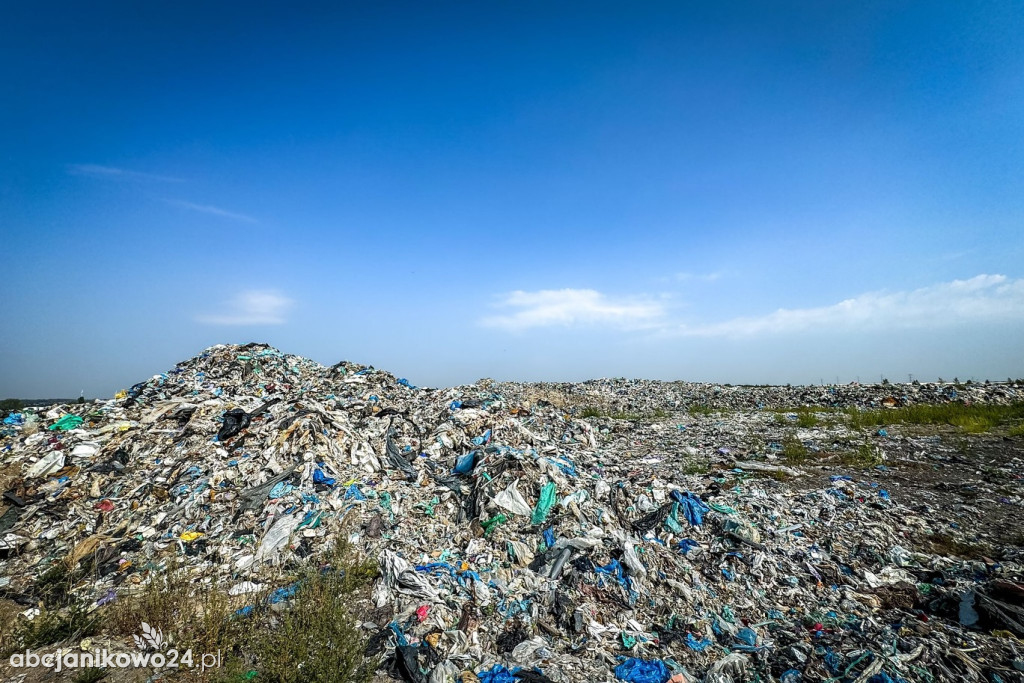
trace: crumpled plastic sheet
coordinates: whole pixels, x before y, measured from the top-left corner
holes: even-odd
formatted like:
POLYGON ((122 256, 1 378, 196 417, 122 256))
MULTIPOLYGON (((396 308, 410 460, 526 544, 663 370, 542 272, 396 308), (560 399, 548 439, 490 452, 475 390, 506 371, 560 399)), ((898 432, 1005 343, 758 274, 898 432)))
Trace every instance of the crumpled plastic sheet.
POLYGON ((412 466, 410 462, 402 456, 390 432, 386 439, 386 447, 385 447, 387 458, 391 465, 404 473, 409 481, 415 481, 417 476, 416 471, 412 466))
POLYGON ((518 480, 515 480, 504 489, 492 498, 492 502, 511 513, 522 516, 527 516, 531 514, 531 508, 518 490, 518 480))
POLYGON ((731 653, 713 663, 706 673, 704 679, 704 683, 733 683, 743 680, 744 673, 749 663, 749 659, 746 655, 739 653, 731 653))
POLYGON ((413 596, 420 599, 432 602, 441 602, 441 598, 434 587, 421 574, 417 573, 412 564, 392 551, 384 550, 380 556, 379 561, 382 580, 378 584, 375 590, 375 603, 377 607, 382 607, 398 593, 413 596))
POLYGON ((72 414, 65 415, 47 428, 52 431, 58 430, 67 431, 82 425, 85 419, 80 416, 72 414))
POLYGON ((238 434, 239 432, 250 424, 251 418, 244 409, 237 408, 226 411, 223 417, 223 424, 217 435, 217 440, 221 442, 225 441, 238 434))
POLYGON ((555 482, 548 482, 542 487, 539 499, 532 513, 531 520, 531 524, 537 525, 543 523, 546 519, 549 512, 555 501, 557 488, 555 482))
POLYGON ((708 513, 711 508, 698 497, 690 492, 681 493, 680 491, 673 490, 670 495, 680 506, 681 511, 691 526, 702 526, 704 515, 708 513))
POLYGON ((666 683, 673 674, 662 660, 644 660, 637 658, 629 658, 615 667, 614 672, 617 679, 633 683, 666 683))

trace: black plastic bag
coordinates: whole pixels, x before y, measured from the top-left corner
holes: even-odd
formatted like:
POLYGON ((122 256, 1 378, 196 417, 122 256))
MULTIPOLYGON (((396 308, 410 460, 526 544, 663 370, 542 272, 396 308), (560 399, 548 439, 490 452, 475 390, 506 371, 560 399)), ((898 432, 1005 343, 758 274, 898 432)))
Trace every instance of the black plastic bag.
POLYGON ((236 435, 243 429, 249 425, 251 418, 245 411, 239 408, 235 408, 226 412, 223 418, 223 424, 217 435, 218 441, 222 442, 236 435))

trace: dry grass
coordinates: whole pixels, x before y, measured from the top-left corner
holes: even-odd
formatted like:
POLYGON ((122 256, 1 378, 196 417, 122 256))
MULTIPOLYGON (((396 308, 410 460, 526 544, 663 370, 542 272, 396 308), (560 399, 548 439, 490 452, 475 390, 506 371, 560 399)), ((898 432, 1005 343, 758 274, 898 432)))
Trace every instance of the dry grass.
POLYGON ((224 668, 218 671, 213 680, 236 681, 255 675, 258 680, 279 683, 360 683, 371 680, 377 663, 364 657, 365 644, 352 606, 377 573, 375 563, 348 558, 346 547, 336 550, 324 567, 306 566, 291 576, 278 592, 267 590, 243 596, 229 597, 223 588, 195 587, 187 573, 173 568, 154 579, 137 594, 115 604, 109 616, 108 631, 125 636, 137 633, 142 620, 174 637, 178 650, 191 648, 195 653, 223 652, 224 668))
MULTIPOLYGON (((222 653, 223 668, 205 673, 202 680, 233 681, 253 679, 275 683, 364 683, 372 679, 378 662, 365 656, 365 641, 359 629, 355 607, 378 572, 375 563, 352 557, 346 545, 327 554, 320 564, 308 564, 280 577, 276 592, 270 588, 243 596, 229 596, 226 586, 214 586, 196 581, 193 572, 172 564, 165 569, 151 571, 139 589, 95 610, 75 597, 70 588, 79 576, 58 562, 35 582, 34 593, 42 596, 43 612, 33 620, 19 619, 13 627, 4 631, 0 647, 7 654, 27 648, 35 649, 99 634, 121 638, 129 644, 144 622, 163 633, 180 653, 191 649, 196 660, 204 653, 222 653)), ((108 673, 100 669, 78 671, 81 682, 99 681, 108 673)))

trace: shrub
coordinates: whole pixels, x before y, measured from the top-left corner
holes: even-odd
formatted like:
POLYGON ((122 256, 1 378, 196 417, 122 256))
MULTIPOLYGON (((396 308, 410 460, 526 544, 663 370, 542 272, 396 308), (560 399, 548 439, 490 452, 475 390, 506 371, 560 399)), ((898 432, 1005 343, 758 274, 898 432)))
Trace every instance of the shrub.
POLYGON ((11 413, 20 411, 25 407, 24 402, 19 399, 8 398, 10 399, 6 399, 0 400, 0 418, 8 416, 11 413))
POLYGON ((4 656, 17 651, 38 648, 56 644, 67 640, 83 638, 97 633, 101 624, 101 615, 97 612, 91 612, 85 604, 76 603, 67 608, 51 610, 43 608, 33 620, 19 618, 11 632, 3 639, 2 648, 4 656))

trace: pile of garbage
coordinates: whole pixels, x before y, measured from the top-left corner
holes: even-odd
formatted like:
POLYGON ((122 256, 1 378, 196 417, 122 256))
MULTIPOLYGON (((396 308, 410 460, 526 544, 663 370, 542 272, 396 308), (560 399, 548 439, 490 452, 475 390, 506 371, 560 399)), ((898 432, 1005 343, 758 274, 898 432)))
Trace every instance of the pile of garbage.
MULTIPOLYGON (((242 594, 271 586, 278 566, 313 561, 342 538, 380 565, 365 628, 369 655, 383 654, 391 675, 411 683, 550 681, 678 682, 1024 680, 1024 587, 1019 539, 1005 539, 996 558, 967 559, 928 552, 914 540, 938 532, 969 541, 969 532, 951 526, 933 507, 903 502, 872 480, 871 471, 836 471, 819 485, 809 484, 800 469, 780 464, 755 436, 772 420, 765 408, 799 406, 865 407, 942 401, 1013 402, 1024 393, 1012 385, 885 385, 830 387, 734 387, 676 382, 601 380, 572 384, 479 383, 446 389, 421 388, 381 370, 346 362, 328 367, 260 344, 216 346, 105 401, 12 414, 0 433, 0 598, 31 597, 33 581, 57 562, 98 568, 76 591, 99 604, 142 584, 173 557, 197 578, 242 594), (692 417, 694 405, 739 410, 728 418, 692 417), (617 419, 614 413, 661 414, 661 420, 617 419)), ((1020 489, 1005 499, 1020 510, 1020 489)))

